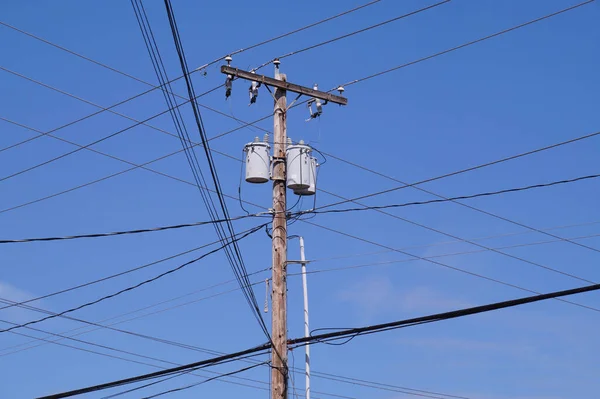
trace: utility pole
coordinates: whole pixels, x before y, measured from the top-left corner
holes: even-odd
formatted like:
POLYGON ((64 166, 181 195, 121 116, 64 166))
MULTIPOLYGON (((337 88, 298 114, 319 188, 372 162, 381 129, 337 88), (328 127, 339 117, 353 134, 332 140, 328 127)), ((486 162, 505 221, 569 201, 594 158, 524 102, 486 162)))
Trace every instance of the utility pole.
MULTIPOLYGON (((306 271, 306 263, 304 241, 303 237, 299 235, 300 247, 300 254, 301 268, 303 291, 304 313, 304 336, 307 337, 310 335, 309 323, 308 300, 308 295, 306 271)), ((305 345, 305 399, 310 399, 310 344, 305 345)))
MULTIPOLYGON (((287 399, 287 379, 288 375, 287 358, 287 278, 286 274, 287 260, 286 171, 286 153, 285 149, 287 138, 286 124, 287 110, 286 89, 276 88, 274 95, 275 102, 274 109, 274 144, 273 167, 273 208, 272 243, 272 335, 273 345, 272 352, 271 399, 287 399)), ((285 74, 280 74, 279 67, 279 60, 275 65, 275 78, 283 82, 287 80, 285 74)))
MULTIPOLYGON (((271 399, 287 399, 288 394, 287 331, 287 279, 286 275, 287 261, 287 220, 286 183, 287 179, 286 166, 287 126, 286 122, 287 114, 287 102, 286 95, 287 91, 311 97, 313 101, 317 99, 342 105, 348 104, 346 98, 329 93, 306 87, 287 82, 287 75, 279 73, 280 60, 274 60, 275 70, 275 79, 266 76, 230 67, 231 58, 227 57, 228 66, 221 66, 221 72, 227 75, 226 86, 227 90, 226 97, 231 94, 232 81, 236 78, 247 80, 251 82, 250 91, 251 104, 256 101, 258 86, 263 85, 276 89, 272 93, 274 100, 274 141, 272 163, 273 196, 272 265, 272 355, 271 399)), ((339 87, 338 92, 343 93, 343 87, 339 87)))

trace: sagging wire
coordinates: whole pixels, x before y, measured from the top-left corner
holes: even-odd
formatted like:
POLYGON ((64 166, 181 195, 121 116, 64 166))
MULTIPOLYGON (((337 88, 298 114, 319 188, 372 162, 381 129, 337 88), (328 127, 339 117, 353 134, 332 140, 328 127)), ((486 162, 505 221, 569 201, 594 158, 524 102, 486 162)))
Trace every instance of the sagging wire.
POLYGON ((245 159, 245 152, 246 151, 242 150, 242 157, 240 165, 240 176, 238 190, 238 199, 241 209, 248 215, 250 215, 250 212, 244 207, 242 199, 242 192, 241 194, 242 186, 242 181, 244 169, 245 159))

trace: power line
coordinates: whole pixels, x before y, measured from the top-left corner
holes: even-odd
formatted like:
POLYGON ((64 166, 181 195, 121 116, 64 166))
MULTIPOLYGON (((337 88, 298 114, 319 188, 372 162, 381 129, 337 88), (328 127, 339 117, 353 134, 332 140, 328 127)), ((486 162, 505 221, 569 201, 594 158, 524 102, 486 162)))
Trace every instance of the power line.
MULTIPOLYGON (((600 177, 600 174, 595 174, 574 178, 507 189, 441 199, 374 206, 368 206, 360 208, 347 208, 341 209, 319 210, 322 208, 328 208, 329 204, 312 210, 295 212, 296 215, 311 214, 343 213, 350 212, 383 209, 387 209, 446 202, 453 202, 459 200, 476 198, 530 190, 577 182, 585 180, 594 179, 600 177)), ((77 235, 29 238, 5 240, 0 240, 0 244, 22 243, 50 241, 69 240, 85 238, 94 238, 145 233, 201 226, 209 224, 223 223, 231 221, 235 221, 248 218, 270 215, 269 212, 254 213, 256 214, 243 215, 227 219, 221 219, 210 221, 205 221, 174 225, 162 226, 151 228, 120 231, 105 233, 94 233, 77 235)), ((550 235, 563 241, 570 241, 559 237, 550 235)))
POLYGON ((15 329, 24 327, 35 324, 70 313, 112 298, 122 294, 133 290, 180 270, 185 267, 221 250, 226 246, 238 241, 262 229, 267 224, 263 224, 236 238, 231 239, 225 244, 198 257, 160 274, 136 284, 120 290, 116 292, 66 310, 59 313, 52 314, 46 317, 40 319, 34 320, 5 329, 0 330, 0 333, 11 331, 15 329))
MULTIPOLYGON (((30 167, 0 178, 0 182, 7 180, 51 163, 80 151, 123 133, 150 120, 162 115, 190 102, 188 99, 187 101, 152 116, 132 125, 96 140, 86 145, 84 145, 78 148, 45 161, 30 167)), ((200 97, 206 95, 219 88, 222 86, 219 86, 197 96, 200 97)))
MULTIPOLYGON (((407 187, 412 187, 418 185, 478 169, 536 153, 600 135, 600 131, 594 133, 579 137, 524 153, 494 161, 489 163, 476 166, 433 178, 411 184, 405 185, 379 193, 380 194, 398 190, 407 187)), ((528 22, 476 40, 462 45, 451 48, 411 62, 371 76, 372 77, 418 63, 482 41, 519 28, 551 17, 589 3, 595 0, 588 1, 543 17, 528 22)), ((11 210, 47 199, 70 191, 66 191, 23 204, 0 211, 0 213, 11 210)), ((254 122, 245 124, 243 127, 254 125, 272 115, 268 115, 254 122)), ((345 85, 357 83, 365 80, 368 78, 360 78, 345 85)), ((100 181, 105 180, 114 176, 114 174, 103 179, 97 180, 100 181)), ((237 118, 224 114, 225 116, 240 121, 237 118)), ((87 185, 81 185, 70 190, 71 191, 87 185)), ((126 171, 137 169, 135 167, 126 171)), ((96 181, 88 183, 93 185, 96 181)), ((170 153, 168 156, 175 155, 170 153)), ((221 135, 213 138, 221 137, 221 135)), ((121 174, 127 172, 123 171, 121 174)))
POLYGON ((553 144, 517 154, 481 164, 441 175, 416 182, 365 195, 327 205, 320 208, 331 207, 355 201, 373 197, 411 187, 435 181, 462 174, 487 167, 531 155, 587 139, 600 135, 600 131, 596 132, 553 144))
POLYGON ((416 201, 397 204, 392 204, 376 206, 367 206, 359 208, 349 208, 339 209, 319 210, 333 206, 333 204, 326 205, 313 209, 315 210, 301 211, 295 214, 308 214, 312 213, 316 214, 341 213, 370 210, 387 209, 430 204, 456 201, 460 200, 477 198, 517 192, 526 191, 534 189, 550 187, 558 185, 568 184, 581 181, 599 178, 600 174, 592 174, 569 179, 565 179, 556 181, 500 190, 440 199, 435 199, 424 201, 416 201))
MULTIPOLYGON (((321 343, 347 337, 353 337, 417 325, 462 317, 551 299, 600 290, 600 284, 595 284, 578 288, 559 291, 500 302, 448 312, 440 313, 427 316, 350 329, 287 340, 290 346, 296 347, 311 343, 321 343)), ((71 391, 42 397, 37 399, 58 399, 106 389, 174 374, 183 371, 216 364, 225 361, 256 353, 261 353, 269 349, 270 344, 264 344, 249 349, 168 369, 127 378, 92 386, 71 391)))
POLYGON ((137 382, 145 381, 151 379, 174 374, 185 370, 202 368, 223 363, 230 360, 234 360, 246 355, 267 353, 270 348, 270 344, 264 344, 259 346, 244 350, 184 365, 138 376, 119 380, 66 392, 40 397, 37 399, 59 399, 103 390, 137 382))
POLYGON ((189 389, 197 386, 214 380, 220 378, 237 374, 269 363, 270 362, 265 362, 258 364, 239 369, 234 371, 218 375, 219 376, 212 377, 200 382, 168 390, 155 394, 148 396, 146 396, 142 399, 149 399, 171 393, 189 389))
MULTIPOLYGON (((94 342, 66 336, 36 328, 32 327, 25 327, 28 329, 58 337, 68 340, 112 351, 134 356, 150 360, 168 363, 174 364, 154 357, 142 355, 134 352, 129 351, 116 348, 111 346, 99 344, 94 342)), ((0 320, 2 322, 13 326, 17 326, 18 324, 4 320, 0 320)), ((94 354, 105 355, 105 353, 97 352, 93 351, 94 354)), ((132 359, 120 358, 118 359, 126 360, 128 361, 132 359)), ((74 347, 74 348, 81 349, 81 348, 74 347)), ((133 361, 137 363, 137 361, 133 361)))
MULTIPOLYGON (((139 78, 81 54, 26 31, 4 22, 0 21, 0 24, 15 31, 75 56, 129 78, 151 87, 151 89, 128 98, 100 111, 91 114, 62 126, 51 131, 51 133, 79 122, 133 100, 157 89, 166 90, 161 86, 156 86, 139 78)), ((303 31, 362 9, 380 2, 382 0, 375 0, 367 3, 299 28, 238 50, 231 52, 216 59, 193 70, 191 73, 204 69, 222 60, 228 55, 235 55, 264 45, 303 31)), ((48 134, 47 132, 1 149, 0 152, 7 150, 26 143, 48 134)), ((183 78, 183 75, 167 82, 172 83, 183 78)), ((177 97, 184 98, 182 96, 177 97)))
MULTIPOLYGON (((597 252, 600 251, 598 249, 576 242, 548 232, 538 228, 533 227, 482 209, 477 207, 454 200, 451 201, 458 205, 492 217, 527 229, 544 235, 559 239, 574 245, 597 252)), ((376 171, 353 162, 348 161, 339 157, 323 152, 327 156, 347 164, 396 182, 402 184, 406 185, 409 184, 405 182, 388 175, 376 171)), ((448 197, 436 193, 430 190, 417 186, 411 186, 415 189, 442 199, 450 200, 448 197)))
MULTIPOLYGON (((222 214, 225 219, 229 219, 229 211, 223 195, 222 189, 210 148, 200 112, 196 103, 194 100, 196 96, 192 82, 189 76, 189 70, 171 2, 166 0, 164 2, 177 54, 179 59, 192 109, 196 126, 200 135, 202 144, 215 190, 222 214)), ((257 301, 247 276, 247 270, 240 249, 234 241, 231 249, 230 247, 225 248, 225 252, 234 273, 239 282, 245 297, 254 315, 266 336, 270 338, 269 331, 259 309, 257 301)), ((214 225, 218 235, 224 240, 225 234, 224 226, 215 224, 214 225)), ((235 236, 235 231, 231 222, 225 222, 230 237, 235 236)), ((216 206, 212 203, 212 196, 208 193, 208 201, 204 201, 208 208, 216 206)))
POLYGON ((559 291, 500 302, 453 311, 426 316, 357 328, 346 329, 338 331, 294 339, 289 341, 290 346, 300 346, 314 342, 325 342, 342 338, 369 334, 428 323, 458 318, 481 313, 518 306, 526 304, 578 294, 600 290, 600 284, 595 284, 582 287, 559 291))
MULTIPOLYGON (((476 208, 466 204, 459 204, 461 205, 500 219, 532 230, 552 237, 559 238, 561 237, 548 233, 546 233, 540 230, 511 220, 476 208)), ((380 173, 337 157, 331 154, 327 154, 327 155, 344 162, 376 174, 401 183, 407 184, 403 182, 380 173)), ((64 94, 69 95, 79 100, 89 103, 88 101, 72 95, 22 75, 15 73, 17 75, 34 82, 58 91, 64 94)), ((564 241, 592 250, 599 251, 595 248, 567 240, 564 241)), ((412 187, 436 196, 437 194, 422 188, 416 186, 412 187)), ((102 154, 125 162, 129 162, 111 156, 107 154, 101 153, 102 154)), ((220 112, 209 107, 213 111, 220 113, 231 118, 231 116, 220 112)), ((174 136, 172 133, 156 128, 154 128, 168 134, 174 136)), ((33 128, 19 124, 17 125, 33 130, 33 128)), ((135 120, 124 115, 117 113, 118 115, 135 120)), ((8 122, 18 124, 15 122, 11 121, 1 118, 8 122)), ((93 149, 88 149, 92 151, 99 152, 93 149)), ((221 153, 219 154, 228 156, 229 155, 221 153)), ((265 128, 260 130, 268 131, 265 128)), ((12 70, 8 72, 14 73, 12 70)), ((74 143, 67 141, 73 145, 74 143)), ((66 141, 59 138, 57 138, 63 141, 66 141)), ((437 197, 446 198, 442 196, 437 197)), ((169 177, 171 176, 167 175, 165 176, 169 177)))
MULTIPOLYGON (((361 385, 375 389, 391 390, 388 388, 381 388, 376 385, 382 385, 397 389, 392 391, 409 394, 409 395, 425 397, 438 398, 440 396, 429 396, 432 395, 442 395, 445 397, 469 399, 452 395, 428 391, 405 387, 400 387, 393 385, 385 384, 369 381, 362 381, 371 385, 359 384, 361 385), (418 394, 418 392, 424 393, 429 395, 418 394)), ((44 338, 39 338, 12 331, 11 333, 22 335, 33 339, 37 341, 42 341, 47 343, 51 343, 78 350, 130 362, 164 369, 165 367, 116 356, 69 345, 59 343, 58 340, 51 340, 44 338)), ((353 384, 354 378, 324 373, 313 371, 313 375, 326 379, 353 384)), ((194 347, 187 348, 201 352, 216 355, 223 354, 222 352, 214 351, 206 349, 194 347)), ((236 289, 222 292, 202 299, 207 299, 219 295, 239 290, 239 288, 234 288, 236 289)), ((337 395, 325 392, 313 391, 314 393, 329 396, 337 396, 337 395)), ((61 334, 47 333, 53 335, 57 335, 63 339, 68 339, 74 336, 65 336, 61 334)), ((242 378, 242 379, 254 382, 265 384, 265 382, 257 380, 242 378)), ((174 365, 179 365, 172 362, 159 359, 156 360, 174 365)), ((303 373, 303 370, 292 368, 293 371, 299 373, 303 373)), ((78 335, 94 331, 97 329, 95 329, 83 332, 75 335, 78 335)), ((197 302, 196 300, 177 306, 183 306, 187 304, 197 302)), ((137 319, 135 318, 118 322, 120 323, 137 319)), ((231 381, 226 381, 226 382, 239 385, 241 384, 231 381)), ((141 316, 144 317, 153 314, 152 313, 141 316)), ((263 281, 259 281, 253 284, 259 284, 263 281)), ((172 309, 172 308, 162 309, 161 311, 172 309)), ((105 325, 98 328, 107 328, 105 325)), ((230 280, 224 283, 235 281, 234 280, 230 280)), ((162 342, 159 338, 156 342, 162 342)), ((79 321, 79 319, 73 319, 71 320, 79 321)), ((123 315, 112 317, 117 318, 123 315)), ((269 269, 265 269, 260 271, 261 272, 269 269)), ((95 345, 91 341, 90 344, 95 345)), ((144 357, 142 354, 138 356, 144 357)), ((208 289, 207 287, 202 290, 208 289)), ((253 386, 249 387, 258 388, 253 386)), ((213 373, 211 371, 206 372, 213 373)), ((123 331, 129 333, 131 332, 123 331)), ((222 285, 223 283, 218 284, 222 285)))
MULTIPOLYGON (((415 255, 401 249, 395 248, 361 237, 344 232, 309 221, 303 220, 304 223, 344 236, 363 242, 412 257, 416 260, 422 260, 442 267, 485 280, 523 291, 534 294, 540 294, 540 292, 533 290, 511 283, 506 282, 498 279, 473 272, 454 266, 431 259, 415 255)), ((579 307, 598 312, 600 312, 600 309, 594 307, 581 304, 562 299, 557 300, 579 307)), ((519 258, 518 259, 520 260, 553 270, 554 269, 519 258)), ((512 256, 508 254, 504 254, 508 256, 512 256)))
MULTIPOLYGON (((326 41, 322 42, 300 49, 290 52, 276 58, 277 59, 283 59, 295 55, 341 40, 388 24, 420 13, 450 2, 452 0, 444 0, 437 3, 412 11, 373 25, 371 25, 365 28, 351 32, 347 34, 330 39, 326 41)), ((256 71, 274 62, 271 60, 254 69, 256 71)))
POLYGON ((174 225, 161 226, 152 228, 119 231, 104 233, 93 233, 76 235, 64 236, 42 237, 7 240, 0 240, 0 244, 22 243, 39 242, 58 241, 79 239, 88 238, 96 238, 147 233, 201 226, 240 220, 250 218, 270 215, 270 212, 261 212, 254 214, 237 216, 230 219, 222 219, 189 223, 174 225))
MULTIPOLYGON (((0 307, 0 310, 37 301, 51 297, 83 288, 118 277, 159 264, 164 262, 199 250, 221 242, 220 240, 217 240, 173 255, 148 263, 125 270, 121 272, 110 275, 63 289, 57 291, 33 298, 19 302, 15 302, 15 304, 10 306, 0 307)), ((246 233, 253 229, 251 229, 240 233, 239 235, 246 233)))
MULTIPOLYGON (((102 155, 115 159, 133 166, 129 168, 103 177, 56 193, 0 210, 0 214, 14 210, 37 203, 92 185, 140 168, 151 172, 189 185, 196 186, 196 184, 180 178, 172 176, 167 174, 147 167, 149 165, 168 158, 180 153, 185 149, 180 149, 170 153, 141 164, 137 164, 117 157, 115 157, 75 143, 70 143, 83 149, 90 150, 102 155)), ((209 141, 228 135, 243 128, 248 125, 243 125, 222 133, 209 139, 209 141)), ((248 124, 257 123, 269 117, 270 115, 248 124)), ((230 157, 229 155, 212 150, 220 154, 230 157)), ((201 188, 212 191, 212 189, 205 187, 201 188)), ((30 128, 26 126, 19 124, 21 127, 30 128)), ((237 200, 237 197, 233 197, 230 197, 237 200)), ((201 144, 193 144, 196 146, 201 144)), ((235 156, 234 159, 238 160, 235 156)))
MULTIPOLYGON (((356 265, 334 267, 323 269, 313 269, 306 272, 306 274, 315 274, 341 271, 360 268, 410 262, 421 260, 417 258, 412 258, 410 259, 400 259, 360 264, 356 265)), ((564 240, 549 240, 530 243, 524 243, 491 248, 495 250, 500 250, 547 244, 561 242, 564 240)), ((475 250, 447 253, 423 257, 425 259, 433 259, 447 257, 480 253, 490 251, 487 249, 478 249, 480 250, 475 250)), ((570 238, 574 240, 599 237, 600 234, 595 234, 589 235, 570 238)), ((287 276, 292 276, 301 275, 301 273, 288 273, 287 276)), ((311 260, 310 263, 315 262, 315 260, 311 260)))
POLYGON ((555 12, 529 21, 503 30, 487 36, 459 45, 454 47, 405 64, 404 64, 354 80, 347 82, 341 86, 348 86, 386 74, 399 69, 425 61, 451 52, 479 43, 484 41, 524 27, 550 18, 578 8, 591 3, 596 0, 588 0, 577 4, 555 12))
MULTIPOLYGON (((386 253, 393 252, 389 250, 383 250, 379 251, 373 251, 364 253, 339 255, 312 259, 309 261, 312 263, 333 260, 362 257, 363 256, 378 255, 386 253)), ((493 235, 476 237, 468 239, 471 241, 481 241, 529 234, 533 231, 520 231, 493 235)), ((422 248, 429 248, 466 242, 462 240, 454 240, 452 241, 438 242, 430 244, 412 245, 414 246, 403 247, 404 250, 422 248)), ((577 227, 596 225, 600 223, 600 221, 590 221, 592 222, 579 223, 575 224, 554 226, 541 229, 543 232, 577 227)), ((557 242, 561 241, 582 239, 593 236, 581 236, 568 238, 559 237, 555 240, 544 241, 546 242, 557 242)))
MULTIPOLYGON (((470 244, 502 255, 546 270, 556 273, 588 283, 594 283, 594 281, 580 277, 574 274, 570 273, 550 267, 543 264, 525 259, 484 245, 471 241, 462 238, 435 228, 430 227, 382 210, 382 207, 371 207, 371 209, 391 217, 440 234, 456 239, 458 239, 470 244)), ((369 206, 357 201, 352 201, 364 208, 356 208, 361 210, 370 208, 369 206)), ((400 251, 400 252, 411 256, 415 255, 405 251, 400 251)), ((346 200, 344 197, 330 193, 331 194, 339 198, 346 200)), ((336 211, 334 210, 329 210, 322 212, 336 211)), ((432 200, 435 201, 445 201, 443 200, 432 200)))

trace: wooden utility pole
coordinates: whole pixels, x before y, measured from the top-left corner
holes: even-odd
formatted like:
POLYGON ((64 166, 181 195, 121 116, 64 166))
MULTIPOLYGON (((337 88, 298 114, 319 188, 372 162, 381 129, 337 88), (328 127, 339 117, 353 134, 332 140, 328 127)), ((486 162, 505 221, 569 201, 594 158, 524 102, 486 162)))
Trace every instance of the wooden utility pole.
MULTIPOLYGON (((287 283, 286 279, 287 255, 286 176, 286 143, 287 139, 286 124, 287 108, 286 89, 276 88, 274 95, 275 99, 274 112, 274 143, 273 166, 273 209, 272 256, 272 338, 273 342, 272 355, 271 399, 287 399, 287 378, 288 374, 287 359, 287 283)), ((275 79, 285 82, 287 77, 279 72, 279 65, 278 61, 275 65, 275 79)))
MULTIPOLYGON (((347 99, 343 97, 287 82, 286 75, 280 73, 279 69, 280 61, 275 59, 275 78, 268 77, 228 66, 221 66, 221 72, 227 75, 229 83, 234 77, 266 85, 274 88, 274 146, 272 175, 273 185, 273 194, 272 271, 272 368, 271 399, 287 399, 288 392, 287 335, 287 279, 286 275, 287 261, 287 225, 286 180, 287 112, 287 104, 286 95, 287 91, 342 105, 347 105, 347 99)), ((339 88, 340 94, 344 88, 339 88)))

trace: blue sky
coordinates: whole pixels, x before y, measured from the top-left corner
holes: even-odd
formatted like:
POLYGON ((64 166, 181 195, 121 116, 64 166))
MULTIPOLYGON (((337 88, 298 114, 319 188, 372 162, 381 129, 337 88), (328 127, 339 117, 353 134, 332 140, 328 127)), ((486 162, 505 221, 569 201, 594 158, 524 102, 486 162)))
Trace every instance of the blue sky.
MULTIPOLYGON (((401 181, 414 182, 597 131, 600 124, 598 113, 599 5, 594 3, 484 42, 346 88, 348 107, 326 106, 321 119, 307 123, 308 111, 301 106, 288 113, 288 136, 401 181)), ((598 252, 565 242, 538 243, 552 238, 452 203, 389 210, 394 215, 430 229, 374 212, 320 215, 310 222, 410 253, 412 258, 299 221, 289 231, 305 237, 311 271, 377 263, 371 266, 310 274, 309 283, 312 328, 353 327, 525 296, 525 292, 414 258, 481 250, 447 235, 478 242, 526 260, 598 282, 598 252)), ((476 399, 548 399, 593 397, 600 387, 597 336, 600 314, 555 300, 513 309, 358 338, 343 346, 313 345, 312 368, 317 371, 476 399)), ((27 206, 9 209, 127 169, 127 165, 88 151, 82 151, 0 183, 0 239, 115 231, 209 219, 195 187, 139 169, 27 206)), ((290 81, 326 89, 423 57, 576 4, 566 0, 530 1, 454 0, 439 7, 362 34, 285 59, 281 66, 290 81)), ((179 305, 183 306, 117 324, 118 328, 223 352, 237 351, 265 341, 240 292, 221 252, 145 287, 71 314, 95 323, 190 293, 185 297, 108 323, 179 305)), ((19 302, 160 259, 217 240, 211 226, 165 232, 99 239, 7 245, 0 252, 0 298, 19 302)), ((129 1, 94 2, 61 1, 1 3, 1 21, 153 84, 157 82, 129 1)), ((362 4, 358 1, 320 2, 203 2, 176 0, 173 4, 189 65, 195 68, 233 51, 362 4)), ((0 334, 1 398, 27 398, 157 370, 153 367, 52 344, 29 343, 32 339, 6 332, 0 334)), ((0 25, 3 48, 0 66, 105 107, 147 90, 147 86, 0 25)), ((563 238, 584 237, 576 241, 599 250, 599 192, 594 180, 519 193, 471 200, 467 204, 538 229, 568 226, 550 231, 563 238)), ((598 137, 422 186, 444 196, 469 194, 598 173, 598 137)), ((44 132, 97 111, 91 106, 1 70, 0 116, 44 132)), ((409 12, 434 2, 385 0, 357 12, 234 57, 232 66, 249 69, 281 55, 409 12)), ((439 262, 543 293, 585 283, 498 253, 480 252, 434 258, 439 262)), ((92 148, 139 164, 180 149, 178 140, 140 125, 92 148)), ((320 169, 318 189, 346 197, 356 197, 400 184, 330 158, 320 169)), ((39 308, 58 312, 127 287, 193 258, 193 253, 111 281, 32 303, 39 308)), ((196 361, 207 355, 100 328, 76 338, 176 363, 196 361)), ((0 153, 0 179, 71 150, 75 147, 46 136, 0 153)), ((222 89, 200 99, 201 103, 248 122, 270 114, 273 102, 263 89, 255 106, 247 107, 247 83, 236 81, 229 102, 222 89)), ((56 132, 57 136, 84 145, 134 123, 106 112, 56 132)), ((180 70, 162 1, 145 1, 145 5, 170 77, 179 76, 180 70)), ((176 399, 208 395, 266 397, 265 384, 232 379, 261 389, 215 381, 171 396, 176 399)), ((313 378, 313 390, 353 398, 402 399, 416 396, 313 378)), ((270 239, 261 231, 240 243, 250 273, 270 267, 270 239)), ((167 109, 161 94, 154 92, 118 107, 117 112, 142 120, 167 109)), ((289 336, 302 336, 302 291, 299 276, 289 276, 289 336)), ((263 131, 242 129, 210 143, 214 149, 239 158, 244 144, 263 131)), ((236 196, 240 182, 240 162, 214 155, 224 192, 236 196)), ((243 199, 263 206, 248 209, 253 213, 270 208, 270 185, 242 186, 243 199)), ((434 198, 417 190, 406 189, 366 200, 366 204, 386 204, 434 198)), ((152 165, 157 170, 189 181, 193 177, 182 154, 152 165)), ((191 76, 199 94, 224 82, 217 64, 191 76)), ((240 125, 231 119, 201 109, 209 138, 240 125)), ((36 134, 1 120, 0 149, 36 134)), ((0 319, 18 324, 42 317, 40 313, 14 308, 0 311, 0 319)), ((54 319, 34 327, 60 334, 83 326, 71 320, 54 319)), ((169 364, 64 340, 65 344, 165 367, 169 364)), ((142 392, 147 394, 201 380, 187 375, 142 392)), ((260 306, 264 303, 266 272, 251 276, 260 306)), ((600 295, 591 293, 568 299, 589 306, 598 306, 600 295)), ((268 383, 268 369, 258 368, 239 376, 268 383)), ((152 126, 175 132, 167 115, 151 120, 152 126)), ((339 200, 320 190, 317 206, 339 200)), ((236 200, 227 200, 232 216, 244 214, 236 200)), ((256 225, 257 220, 235 222, 238 232, 256 225)), ((298 241, 290 241, 289 258, 298 258, 298 241)), ((182 107, 189 129, 194 125, 189 107, 182 107)), ((47 339, 42 332, 20 329, 16 332, 47 339)), ((292 353, 294 366, 302 367, 302 353, 292 353)), ((294 387, 302 394, 303 376, 297 375, 294 387)), ((243 367, 237 364, 214 369, 221 372, 243 367)), ((180 81, 173 87, 182 95, 186 89, 180 81)), ((273 123, 268 119, 258 125, 269 130, 273 123)), ((301 210, 313 205, 304 199, 301 210)))

